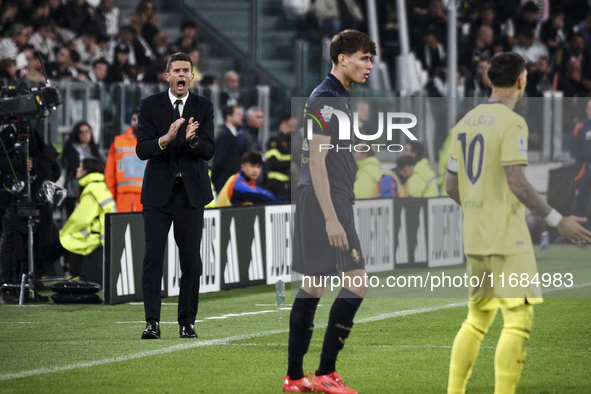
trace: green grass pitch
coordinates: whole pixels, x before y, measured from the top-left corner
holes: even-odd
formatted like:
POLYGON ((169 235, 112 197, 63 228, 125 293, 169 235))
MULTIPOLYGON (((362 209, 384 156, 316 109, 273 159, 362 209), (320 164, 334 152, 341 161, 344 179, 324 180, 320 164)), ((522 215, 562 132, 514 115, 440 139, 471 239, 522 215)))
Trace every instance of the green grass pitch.
MULTIPOLYGON (((289 307, 281 308, 274 306, 274 286, 259 287, 202 295, 196 328, 199 340, 179 340, 176 320, 176 298, 163 299, 162 340, 139 340, 144 327, 142 304, 104 305, 0 305, 0 393, 279 393, 286 368, 289 307)), ((445 393, 450 350, 454 337, 466 314, 465 298, 398 298, 367 298, 359 310, 354 328, 336 366, 347 384, 362 393, 445 393)), ((587 276, 591 267, 591 250, 570 246, 552 245, 550 254, 538 255, 538 267, 555 266, 564 271, 572 271, 583 285, 578 288, 549 292, 543 304, 536 307, 533 334, 528 346, 528 357, 517 392, 534 394, 567 393, 591 393, 591 279, 587 276)), ((482 344, 481 352, 468 386, 469 394, 493 393, 493 357, 502 322, 500 314, 482 344)), ((323 299, 316 315, 316 328, 304 366, 306 372, 313 372, 318 364, 326 320, 333 299, 323 299)), ((462 274, 462 267, 448 268, 445 273, 462 274)), ((405 274, 405 270, 397 270, 395 274, 405 274)))

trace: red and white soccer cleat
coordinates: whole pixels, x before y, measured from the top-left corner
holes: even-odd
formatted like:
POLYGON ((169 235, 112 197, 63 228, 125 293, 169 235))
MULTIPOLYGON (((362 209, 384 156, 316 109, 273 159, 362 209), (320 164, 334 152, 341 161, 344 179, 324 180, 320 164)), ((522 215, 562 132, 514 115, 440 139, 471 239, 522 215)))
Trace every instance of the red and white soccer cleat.
POLYGON ((330 374, 318 376, 314 376, 312 383, 314 389, 318 392, 326 393, 331 394, 357 394, 357 391, 353 389, 346 386, 343 381, 340 375, 336 371, 330 374))
POLYGON ((310 374, 306 374, 303 378, 296 380, 290 380, 289 376, 285 376, 283 386, 283 392, 297 393, 314 392, 313 385, 309 380, 310 374))

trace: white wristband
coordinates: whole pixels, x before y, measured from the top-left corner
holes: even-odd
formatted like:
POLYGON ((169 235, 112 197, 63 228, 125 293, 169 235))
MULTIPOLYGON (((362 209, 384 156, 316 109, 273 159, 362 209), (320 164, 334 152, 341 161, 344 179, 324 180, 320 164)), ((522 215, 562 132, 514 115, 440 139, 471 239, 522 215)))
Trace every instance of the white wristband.
POLYGON ((563 217, 561 214, 554 209, 552 209, 550 213, 543 219, 547 224, 553 227, 555 227, 559 224, 563 217))

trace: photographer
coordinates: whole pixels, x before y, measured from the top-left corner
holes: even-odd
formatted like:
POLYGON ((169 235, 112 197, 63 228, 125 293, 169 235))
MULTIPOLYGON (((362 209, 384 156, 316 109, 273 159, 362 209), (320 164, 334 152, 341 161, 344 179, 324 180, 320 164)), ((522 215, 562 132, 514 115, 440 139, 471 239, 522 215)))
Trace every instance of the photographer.
MULTIPOLYGON (((26 203, 26 183, 27 171, 30 176, 31 203, 39 210, 39 216, 34 218, 34 248, 35 268, 40 271, 61 256, 62 251, 58 237, 58 231, 52 217, 52 205, 41 201, 38 196, 44 181, 56 181, 60 175, 60 169, 57 159, 57 153, 53 146, 46 144, 38 131, 31 126, 23 126, 21 122, 17 121, 1 126, 0 137, 1 142, 0 153, 0 174, 4 196, 1 200, 8 204, 3 220, 2 242, 0 247, 1 277, 3 283, 18 284, 22 273, 27 271, 27 217, 19 214, 19 207, 26 203), (25 144, 27 135, 29 135, 29 154, 27 158, 25 144)), ((11 289, 2 293, 2 299, 8 303, 18 303, 18 289, 11 289)))

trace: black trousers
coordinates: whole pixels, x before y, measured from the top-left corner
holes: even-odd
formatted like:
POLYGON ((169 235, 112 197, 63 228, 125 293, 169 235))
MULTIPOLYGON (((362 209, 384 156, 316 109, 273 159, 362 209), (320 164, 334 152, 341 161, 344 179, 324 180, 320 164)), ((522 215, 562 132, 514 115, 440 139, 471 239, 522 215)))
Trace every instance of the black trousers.
POLYGON ((168 235, 171 224, 174 220, 174 235, 176 243, 179 248, 181 276, 178 310, 178 323, 182 325, 193 324, 197 315, 199 298, 200 277, 202 272, 202 264, 200 252, 203 224, 203 207, 197 208, 191 207, 183 182, 179 180, 175 184, 173 191, 169 200, 163 207, 157 208, 144 205, 142 213, 144 221, 145 241, 145 252, 143 264, 142 285, 146 321, 151 319, 160 320, 161 310, 161 283, 163 275, 163 262, 168 235))

